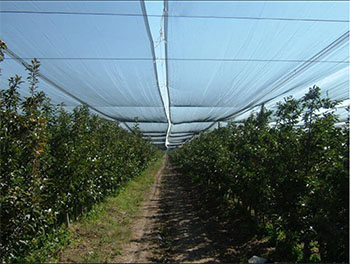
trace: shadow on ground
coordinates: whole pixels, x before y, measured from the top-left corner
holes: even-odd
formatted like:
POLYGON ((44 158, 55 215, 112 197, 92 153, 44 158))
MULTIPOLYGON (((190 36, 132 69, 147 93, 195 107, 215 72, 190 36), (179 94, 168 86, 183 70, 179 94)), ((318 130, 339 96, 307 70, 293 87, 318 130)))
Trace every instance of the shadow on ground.
POLYGON ((267 243, 256 238, 257 228, 255 222, 243 211, 238 209, 230 210, 232 215, 219 218, 218 215, 227 215, 224 208, 211 200, 197 187, 193 186, 189 178, 176 172, 177 171, 168 164, 163 173, 159 196, 157 197, 159 206, 158 214, 151 216, 156 222, 157 230, 143 237, 145 241, 153 240, 153 250, 157 252, 147 261, 166 262, 181 262, 212 263, 227 262, 225 263, 240 262, 245 262, 254 255, 262 256, 266 255, 268 251, 272 250, 267 243))

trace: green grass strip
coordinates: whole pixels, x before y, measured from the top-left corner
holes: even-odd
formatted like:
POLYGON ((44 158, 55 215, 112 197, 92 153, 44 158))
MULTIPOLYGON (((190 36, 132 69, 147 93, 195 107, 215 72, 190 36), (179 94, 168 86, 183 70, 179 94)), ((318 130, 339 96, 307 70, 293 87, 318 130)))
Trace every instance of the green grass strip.
POLYGON ((108 197, 102 202, 94 206, 84 217, 77 221, 72 223, 69 228, 63 227, 55 233, 54 238, 48 238, 45 242, 43 248, 34 251, 25 260, 30 261, 59 262, 107 262, 114 257, 122 253, 122 246, 131 239, 131 226, 135 217, 139 214, 141 205, 155 180, 157 173, 162 165, 164 157, 160 157, 152 165, 138 176, 128 182, 114 195, 108 197))

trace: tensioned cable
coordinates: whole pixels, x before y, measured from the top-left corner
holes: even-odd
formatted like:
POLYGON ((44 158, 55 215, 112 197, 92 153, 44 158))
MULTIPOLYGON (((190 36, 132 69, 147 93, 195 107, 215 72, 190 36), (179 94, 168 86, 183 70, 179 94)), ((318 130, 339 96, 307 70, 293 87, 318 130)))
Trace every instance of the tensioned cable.
POLYGON ((169 142, 169 136, 171 132, 172 121, 171 120, 171 103, 170 96, 169 83, 168 64, 168 17, 168 1, 166 0, 164 0, 163 12, 164 18, 164 38, 165 56, 165 60, 166 84, 166 88, 168 99, 168 104, 169 124, 167 132, 166 141, 168 144, 169 142))
MULTIPOLYGON (((151 54, 152 52, 152 59, 154 62, 156 58, 155 53, 154 47, 154 43, 151 32, 147 16, 147 13, 145 5, 144 0, 140 0, 140 4, 143 15, 145 27, 149 39, 151 54)), ((163 107, 164 115, 167 117, 165 105, 161 92, 160 87, 158 75, 157 67, 155 63, 153 63, 153 65, 155 76, 157 87, 158 93, 162 103, 163 107)), ((154 122, 149 122, 152 123, 154 122)))
MULTIPOLYGON (((344 41, 347 41, 349 36, 349 31, 348 31, 342 35, 330 44, 328 45, 323 49, 314 55, 306 62, 299 66, 288 74, 282 77, 278 82, 277 86, 279 87, 283 84, 284 84, 292 78, 296 76, 301 70, 305 70, 306 67, 309 66, 311 61, 314 61, 311 59, 319 58, 328 54, 333 50, 340 45, 344 43, 344 41)), ((201 131, 201 133, 206 131, 212 127, 218 122, 221 121, 225 121, 237 115, 248 111, 261 104, 261 103, 261 102, 257 104, 257 101, 263 98, 265 95, 264 96, 260 96, 260 98, 255 100, 245 107, 237 111, 218 120, 215 120, 210 126, 205 129, 201 131)), ((266 103, 294 89, 295 89, 295 87, 293 88, 288 90, 274 97, 264 101, 263 103, 266 103)), ((269 93, 271 92, 270 90, 269 93)))
MULTIPOLYGON (((121 121, 116 118, 105 113, 92 106, 81 99, 72 94, 41 73, 38 73, 38 76, 45 81, 51 85, 64 93, 77 101, 82 104, 84 104, 98 113, 115 121, 123 123, 129 130, 130 132, 134 133, 134 132, 125 122, 121 121)), ((28 69, 30 68, 28 63, 16 55, 14 52, 7 48, 5 52, 11 56, 16 59, 16 61, 20 63, 25 67, 28 69)))
POLYGON ((187 135, 170 135, 170 138, 177 138, 181 137, 185 139, 190 137, 193 135, 191 134, 187 135))
MULTIPOLYGON (((284 85, 293 78, 297 77, 302 71, 310 67, 310 63, 313 59, 317 59, 323 56, 327 55, 336 48, 348 41, 349 35, 349 31, 348 31, 342 35, 330 44, 320 51, 314 55, 309 60, 309 62, 306 62, 299 66, 288 74, 279 79, 272 90, 256 99, 246 107, 217 121, 227 120, 229 118, 233 116, 238 115, 236 114, 252 107, 260 100, 268 94, 283 86, 284 85)), ((277 96, 280 96, 294 89, 295 87, 286 91, 277 96)), ((266 103, 275 98, 271 98, 267 100, 261 103, 266 103)))
MULTIPOLYGON (((222 19, 245 20, 262 20, 277 21, 314 22, 342 23, 349 23, 350 20, 342 19, 332 19, 310 18, 294 18, 272 17, 265 17, 243 16, 216 16, 194 15, 165 15, 165 17, 178 18, 183 18, 206 19, 222 19)), ((162 15, 146 14, 117 13, 97 12, 77 12, 55 11, 37 11, 15 10, 1 10, 0 13, 15 14, 31 14, 54 15, 78 15, 101 16, 125 16, 138 17, 142 16, 153 17, 162 17, 162 15)))
MULTIPOLYGON (((226 117, 218 119, 212 120, 199 120, 185 121, 172 123, 175 125, 187 124, 198 123, 210 123, 214 122, 214 124, 218 122, 228 122, 232 121, 229 119, 235 116, 244 114, 248 112, 256 107, 262 105, 260 104, 265 104, 270 102, 277 98, 282 96, 291 91, 295 89, 297 87, 293 87, 293 88, 287 90, 261 103, 261 102, 258 103, 254 105, 246 107, 237 111, 233 114, 231 114, 229 118, 226 117)), ((348 106, 344 106, 343 108, 347 107, 348 106)), ((195 106, 193 107, 198 107, 196 106, 195 106)))
MULTIPOLYGON (((347 41, 349 37, 349 31, 348 31, 342 35, 330 44, 320 51, 314 55, 306 62, 299 66, 288 74, 279 79, 276 86, 273 90, 275 90, 283 85, 292 78, 296 77, 298 73, 307 68, 310 67, 310 62, 314 60, 311 59, 317 59, 328 54, 340 45, 347 41)), ((283 92, 278 95, 257 104, 257 102, 266 95, 261 96, 255 100, 245 107, 229 115, 214 121, 210 126, 200 132, 202 133, 208 130, 214 126, 218 122, 222 121, 226 121, 235 116, 246 112, 263 103, 266 103, 295 89, 294 87, 283 92)))
MULTIPOLYGON (((160 88, 159 80, 158 75, 157 67, 156 63, 155 48, 154 43, 151 32, 149 24, 148 19, 147 13, 145 5, 144 0, 140 0, 141 9, 143 14, 144 21, 146 29, 150 42, 150 48, 152 52, 153 62, 154 69, 155 73, 156 76, 155 76, 157 84, 157 86, 160 98, 163 106, 163 110, 165 115, 167 119, 168 124, 167 135, 168 135, 169 128, 171 125, 170 116, 167 115, 166 107, 160 88)), ((167 136, 166 135, 165 145, 166 147, 167 137, 167 136)))
POLYGON ((179 143, 183 142, 188 139, 189 139, 189 137, 184 139, 178 138, 171 139, 173 140, 170 142, 175 143, 179 143))
MULTIPOLYGON (((157 58, 157 60, 174 61, 206 61, 223 62, 227 61, 228 62, 265 62, 300 63, 308 62, 315 63, 334 63, 349 64, 350 61, 346 61, 342 60, 343 61, 331 60, 323 60, 311 59, 307 60, 293 59, 259 59, 237 58, 230 59, 220 58, 157 58)), ((147 61, 151 60, 153 61, 156 59, 150 58, 145 58, 139 57, 135 58, 125 57, 100 57, 102 58, 96 57, 37 57, 38 60, 98 60, 102 61, 104 60, 108 61, 112 60, 119 61, 147 61)), ((20 59, 33 59, 28 57, 20 57, 20 59)), ((15 58, 4 58, 10 60, 15 58)))
MULTIPOLYGON (((234 59, 234 61, 259 61, 277 62, 307 62, 309 61, 297 60, 260 60, 248 59, 250 60, 244 59, 234 59)), ((232 59, 190 59, 179 59, 175 58, 174 60, 208 60, 219 61, 217 60, 224 61, 233 61, 232 59)), ((322 62, 329 63, 349 63, 348 61, 344 62, 345 61, 338 62, 340 61, 318 61, 314 60, 311 62, 324 63, 322 62)), ((173 60, 170 58, 165 58, 165 60, 173 60)), ((52 58, 55 59, 65 59, 63 58, 52 58)), ((82 59, 80 58, 71 58, 74 59, 82 59)), ((93 59, 101 59, 99 58, 92 58, 93 59)), ((121 59, 119 58, 111 58, 114 59, 121 59)), ((41 58, 41 60, 42 60, 46 58, 41 58)), ((91 58, 87 58, 87 59, 91 59, 91 58)), ((122 60, 125 58, 121 58, 122 60)), ((134 59, 136 58, 132 58, 130 59, 134 59)), ((148 58, 146 59, 150 59, 152 58, 148 58)), ((161 58, 160 58, 158 59, 163 59, 161 58)), ((150 16, 152 16, 151 14, 150 16)), ((260 17, 259 19, 261 19, 260 17)), ((107 59, 109 59, 108 57, 107 59)))
MULTIPOLYGON (((160 132, 154 132, 156 131, 152 132, 149 132, 151 133, 143 131, 142 133, 144 137, 152 137, 160 135, 163 135, 158 133, 160 132)), ((167 135, 164 133, 163 137, 164 137, 167 135)))
POLYGON ((189 130, 187 131, 183 131, 175 132, 171 132, 171 134, 187 134, 185 135, 190 134, 195 134, 201 132, 201 130, 189 130))
MULTIPOLYGON (((305 61, 304 63, 288 74, 280 78, 277 82, 277 86, 272 90, 274 90, 283 85, 292 78, 293 78, 299 73, 309 67, 310 67, 312 61, 326 55, 332 51, 340 45, 347 41, 349 36, 349 31, 341 36, 323 49, 317 53, 310 59, 305 61)), ((261 104, 262 103, 255 103, 260 99, 252 101, 252 103, 242 109, 234 113, 214 121, 211 125, 202 131, 203 132, 213 127, 217 122, 221 121, 225 121, 234 116, 247 112, 253 108, 261 104)), ((295 89, 295 87, 287 90, 263 102, 266 103, 295 89)), ((192 123, 206 123, 209 121, 192 121, 188 122, 180 122, 175 124, 192 123)), ((343 63, 346 61, 339 61, 339 63, 343 63)), ((264 96, 260 97, 261 98, 264 96)))

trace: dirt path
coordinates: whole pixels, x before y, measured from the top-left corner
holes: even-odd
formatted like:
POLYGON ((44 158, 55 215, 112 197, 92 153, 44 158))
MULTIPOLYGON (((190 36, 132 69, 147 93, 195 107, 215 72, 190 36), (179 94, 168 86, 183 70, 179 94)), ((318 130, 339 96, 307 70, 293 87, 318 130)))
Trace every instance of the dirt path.
POLYGON ((211 201, 205 199, 200 190, 194 188, 187 177, 176 173, 166 157, 162 168, 158 174, 149 196, 141 206, 141 213, 132 226, 133 233, 131 242, 124 247, 122 255, 117 257, 113 262, 143 263, 148 262, 164 263, 169 262, 204 263, 235 262, 244 262, 255 253, 262 254, 268 250, 267 245, 263 242, 255 239, 255 230, 249 222, 246 217, 241 217, 242 213, 238 211, 235 221, 224 221, 215 216, 223 213, 215 213, 216 205, 210 205, 211 201))
POLYGON ((191 194, 191 185, 185 183, 179 173, 178 175, 168 162, 162 178, 160 212, 158 220, 161 227, 165 242, 164 243, 166 260, 173 262, 200 263, 218 263, 212 241, 209 237, 206 230, 201 217, 198 213, 198 210, 194 206, 193 196, 191 194))
POLYGON ((211 245, 211 241, 208 237, 200 221, 199 217, 195 215, 192 205, 188 196, 188 191, 183 187, 176 174, 169 165, 167 157, 164 164, 157 176, 149 196, 141 206, 141 212, 132 227, 133 232, 131 242, 124 247, 122 251, 122 255, 117 257, 113 262, 126 262, 130 263, 145 262, 169 262, 167 261, 206 263, 211 262, 216 263, 214 256, 214 251, 211 245))
POLYGON ((161 181, 166 167, 168 163, 168 158, 165 157, 161 168, 157 174, 155 181, 149 193, 149 195, 141 205, 141 211, 136 220, 132 226, 132 238, 129 244, 125 245, 122 250, 122 254, 110 262, 117 263, 127 263, 148 262, 155 258, 155 256, 161 256, 162 254, 159 249, 159 245, 157 242, 157 224, 156 218, 159 214, 159 207, 160 209, 159 201, 160 191, 162 182, 161 181))

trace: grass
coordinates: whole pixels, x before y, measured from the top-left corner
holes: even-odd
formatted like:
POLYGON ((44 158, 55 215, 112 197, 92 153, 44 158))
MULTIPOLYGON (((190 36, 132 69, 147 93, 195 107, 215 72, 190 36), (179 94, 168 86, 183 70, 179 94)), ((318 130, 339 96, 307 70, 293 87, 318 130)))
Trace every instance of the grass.
POLYGON ((130 240, 131 236, 131 226, 135 218, 139 212, 139 207, 144 200, 150 188, 154 182, 156 175, 162 165, 163 158, 160 158, 147 169, 139 176, 129 181, 119 192, 112 196, 107 197, 104 202, 94 206, 91 211, 78 221, 72 223, 69 228, 69 239, 65 238, 71 243, 64 243, 64 248, 57 252, 54 257, 50 257, 44 262, 61 262, 65 261, 72 262, 107 262, 114 257, 122 253, 122 246, 130 240))

